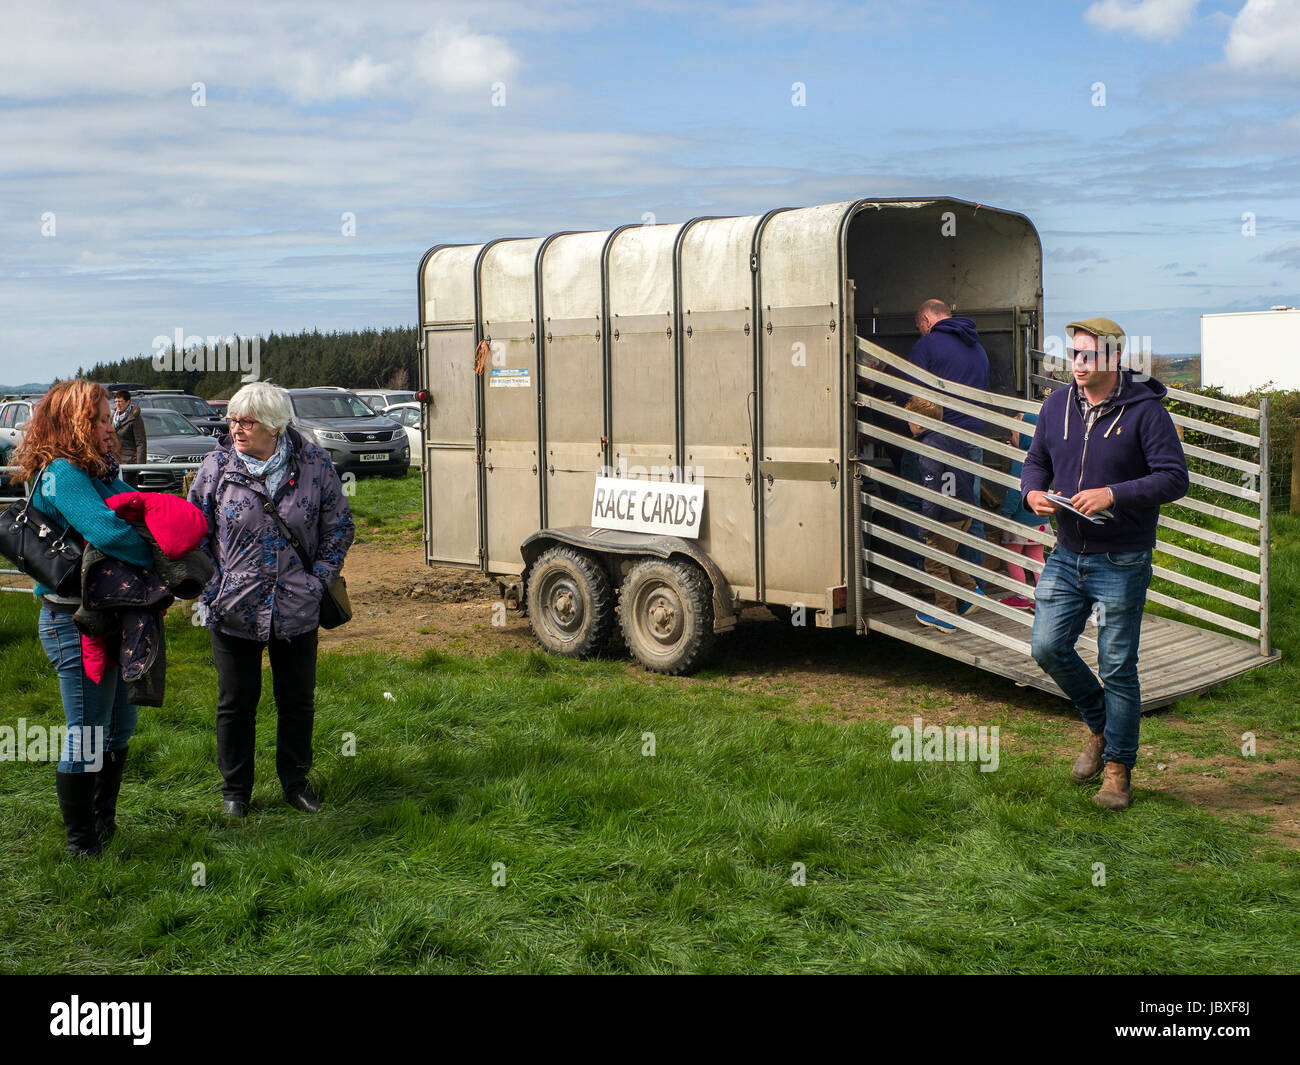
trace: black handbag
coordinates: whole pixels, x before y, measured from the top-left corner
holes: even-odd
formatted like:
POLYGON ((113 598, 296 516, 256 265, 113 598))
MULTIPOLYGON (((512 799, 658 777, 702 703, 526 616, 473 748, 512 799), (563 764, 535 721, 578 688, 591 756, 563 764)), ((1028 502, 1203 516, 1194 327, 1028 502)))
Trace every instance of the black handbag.
POLYGON ((12 503, 0 513, 0 553, 13 562, 18 570, 61 597, 80 597, 81 562, 85 544, 80 535, 31 506, 39 480, 39 475, 27 500, 12 503))
MULTIPOLYGON (((344 578, 339 574, 327 585, 321 598, 319 623, 321 628, 332 629, 340 626, 352 618, 352 610, 344 578)), ((264 504, 264 511, 274 520, 297 554, 307 574, 313 574, 313 563, 306 553, 301 543, 279 516, 272 501, 268 499, 264 504)))

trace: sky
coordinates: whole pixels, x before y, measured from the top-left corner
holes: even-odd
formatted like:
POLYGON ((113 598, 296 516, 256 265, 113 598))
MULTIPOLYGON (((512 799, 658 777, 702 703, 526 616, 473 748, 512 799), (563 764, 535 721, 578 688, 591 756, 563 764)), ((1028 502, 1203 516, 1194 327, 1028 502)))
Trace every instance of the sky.
POLYGON ((1201 314, 1300 304, 1300 0, 1054 0, 1050 2, 757 0, 751 3, 641 2, 312 2, 0 3, 0 385, 40 380, 151 350, 156 335, 246 335, 415 324, 417 263, 428 246, 655 220, 670 222, 867 197, 950 195, 1026 214, 1043 242, 1046 332, 1059 335, 1069 319, 1104 313, 1163 353, 1199 351, 1201 314))

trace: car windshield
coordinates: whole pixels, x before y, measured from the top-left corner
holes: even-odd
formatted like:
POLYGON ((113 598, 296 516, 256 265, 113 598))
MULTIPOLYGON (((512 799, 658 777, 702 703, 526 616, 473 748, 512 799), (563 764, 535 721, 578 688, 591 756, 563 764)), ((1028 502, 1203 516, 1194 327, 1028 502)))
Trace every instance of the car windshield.
POLYGON ((415 401, 416 397, 414 392, 390 392, 385 394, 389 405, 415 401))
POLYGON ((147 436, 177 436, 204 435, 185 418, 178 414, 160 410, 149 410, 142 413, 147 436))
POLYGON ((211 417, 211 410, 205 402, 195 397, 182 396, 164 397, 145 397, 143 401, 148 406, 169 410, 190 416, 211 417))
POLYGON ((335 394, 314 394, 291 396, 291 402, 295 413, 299 418, 312 419, 330 419, 376 417, 375 412, 353 395, 346 393, 335 394))

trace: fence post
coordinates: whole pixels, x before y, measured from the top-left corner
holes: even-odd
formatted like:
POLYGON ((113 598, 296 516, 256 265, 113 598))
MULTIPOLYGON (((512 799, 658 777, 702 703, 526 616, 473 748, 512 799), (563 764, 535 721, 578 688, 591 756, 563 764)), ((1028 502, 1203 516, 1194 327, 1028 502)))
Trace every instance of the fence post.
POLYGON ((1270 428, 1269 424, 1270 404, 1269 396, 1265 393, 1260 400, 1260 451, 1259 455, 1260 475, 1259 489, 1260 499, 1260 640, 1261 654, 1267 656, 1271 654, 1270 597, 1270 475, 1270 428))
POLYGON ((1296 422, 1291 461, 1291 480, 1289 513, 1293 516, 1300 516, 1300 460, 1300 421, 1296 422))

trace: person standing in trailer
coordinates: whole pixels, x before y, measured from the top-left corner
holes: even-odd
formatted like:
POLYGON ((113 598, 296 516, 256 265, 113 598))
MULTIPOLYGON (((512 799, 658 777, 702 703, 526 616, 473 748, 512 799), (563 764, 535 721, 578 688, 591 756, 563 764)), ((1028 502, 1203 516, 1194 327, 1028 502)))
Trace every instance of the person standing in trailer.
MULTIPOLYGON (((946 380, 987 391, 989 387, 989 359, 981 343, 973 319, 953 315, 948 304, 938 299, 928 299, 918 307, 914 320, 921 338, 912 347, 908 361, 946 380)), ((942 418, 946 423, 981 435, 986 425, 981 418, 945 407, 942 418)), ((984 553, 963 544, 958 550, 958 556, 976 566, 984 566, 984 553)), ((954 453, 983 464, 983 447, 961 441, 963 450, 954 453)), ((984 523, 978 518, 973 520, 969 532, 978 539, 985 539, 984 523)), ((980 479, 974 476, 973 493, 976 501, 980 500, 980 479)), ((977 577, 975 586, 983 593, 983 580, 977 577)), ((916 463, 913 456, 908 465, 916 463)))
POLYGON ((1033 658, 1074 703, 1091 734, 1072 768, 1073 779, 1084 784, 1104 771, 1103 783, 1093 801, 1110 810, 1126 810, 1132 802, 1131 774, 1137 756, 1141 710, 1137 665, 1139 639, 1161 504, 1173 502, 1186 494, 1189 482, 1185 456, 1170 416, 1161 402, 1168 392, 1159 381, 1121 368, 1123 332, 1112 319, 1097 317, 1068 324, 1074 381, 1070 387, 1055 389, 1043 403, 1032 442, 1023 464, 1021 487, 1026 505, 1036 514, 1056 516, 1057 543, 1038 581, 1032 641, 1033 658), (1092 673, 1074 648, 1087 620, 1095 611, 1100 678, 1092 673), (1055 505, 1046 495, 1048 488, 1069 499, 1077 514, 1055 505))

